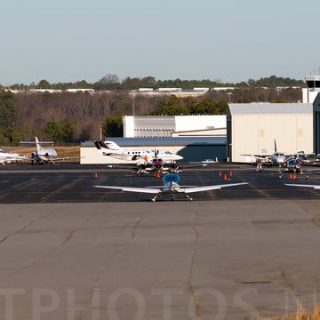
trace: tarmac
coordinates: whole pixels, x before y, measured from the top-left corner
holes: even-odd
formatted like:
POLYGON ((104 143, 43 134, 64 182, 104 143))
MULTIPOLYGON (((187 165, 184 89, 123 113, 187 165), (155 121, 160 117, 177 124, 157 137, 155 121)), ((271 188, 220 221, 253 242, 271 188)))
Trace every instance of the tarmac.
MULTIPOLYGON (((162 180, 149 175, 140 177, 134 174, 130 170, 116 169, 109 169, 104 166, 91 166, 72 164, 61 164, 42 166, 18 165, 11 164, 0 168, 0 203, 53 203, 102 202, 138 202, 150 200, 150 195, 146 195, 134 193, 126 193, 116 190, 95 189, 93 185, 128 186, 142 187, 149 186, 162 186, 162 180)), ((192 196, 195 201, 227 200, 262 199, 319 199, 320 192, 311 189, 289 188, 284 183, 320 184, 320 171, 308 174, 308 178, 298 175, 295 181, 289 179, 288 175, 280 179, 277 172, 268 172, 260 174, 255 171, 255 167, 231 165, 226 165, 217 168, 191 169, 181 172, 181 185, 195 185, 199 186, 228 183, 249 182, 248 186, 243 186, 236 188, 226 188, 221 190, 197 193, 192 196)))
MULTIPOLYGON (((148 201, 150 196, 95 189, 94 184, 140 186, 161 185, 161 180, 151 177, 137 177, 123 170, 112 170, 99 166, 60 165, 32 167, 12 165, 0 168, 0 319, 96 319, 156 319, 255 319, 290 314, 302 305, 307 310, 320 301, 320 192, 311 189, 289 188, 282 184, 293 182, 287 178, 279 179, 277 174, 259 174, 250 169, 242 170, 232 167, 187 171, 181 174, 181 185, 199 185, 246 182, 250 185, 195 194, 194 201, 161 201, 154 203, 148 201), (224 181, 225 173, 228 181, 224 181)), ((320 184, 320 175, 310 174, 309 178, 299 177, 294 183, 320 184)))

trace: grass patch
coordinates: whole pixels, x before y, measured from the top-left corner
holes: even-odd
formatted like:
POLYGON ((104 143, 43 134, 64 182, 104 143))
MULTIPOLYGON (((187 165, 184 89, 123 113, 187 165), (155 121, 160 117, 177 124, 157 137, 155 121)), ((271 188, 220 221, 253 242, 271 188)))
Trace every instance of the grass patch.
MULTIPOLYGON (((72 162, 81 160, 80 159, 80 151, 80 146, 56 146, 52 147, 51 145, 46 146, 46 145, 41 146, 44 148, 52 148, 56 150, 58 155, 58 157, 75 157, 79 158, 79 159, 71 159, 72 162)), ((9 152, 15 152, 21 155, 29 156, 30 158, 31 153, 35 151, 37 147, 33 146, 30 146, 26 147, 20 146, 22 147, 18 147, 4 148, 9 152)))
POLYGON ((273 318, 273 320, 320 320, 320 305, 319 305, 316 307, 310 312, 309 313, 305 311, 302 307, 299 307, 297 311, 294 315, 283 317, 273 318))

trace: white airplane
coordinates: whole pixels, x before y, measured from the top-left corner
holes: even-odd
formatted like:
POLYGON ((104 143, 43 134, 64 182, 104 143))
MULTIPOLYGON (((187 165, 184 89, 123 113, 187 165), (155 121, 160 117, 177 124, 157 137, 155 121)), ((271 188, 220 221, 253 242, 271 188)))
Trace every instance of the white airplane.
POLYGON ((148 187, 144 188, 138 187, 128 187, 106 186, 98 185, 94 186, 95 188, 112 189, 130 192, 153 194, 156 195, 150 200, 154 202, 159 198, 159 196, 163 194, 167 194, 171 196, 171 200, 175 200, 175 194, 184 194, 189 201, 193 200, 188 194, 192 193, 201 192, 212 190, 218 190, 223 188, 244 185, 248 184, 247 182, 241 183, 228 184, 205 186, 179 186, 180 179, 179 175, 175 173, 169 173, 163 176, 163 186, 159 187, 148 187))
POLYGON ((309 188, 313 188, 315 190, 320 190, 320 185, 313 185, 297 184, 285 184, 286 186, 293 187, 300 187, 309 188))
POLYGON ((278 165, 276 166, 282 167, 286 162, 287 157, 283 152, 279 152, 277 151, 277 147, 276 140, 274 140, 274 153, 270 154, 242 154, 242 156, 248 156, 253 157, 256 161, 257 165, 257 169, 261 169, 262 168, 262 164, 273 166, 278 165))
POLYGON ((52 164, 57 161, 61 161, 74 158, 76 157, 57 157, 57 153, 55 149, 51 148, 44 148, 39 144, 41 143, 50 144, 54 143, 50 141, 39 142, 38 138, 36 136, 35 138, 35 142, 26 141, 20 143, 26 144, 31 143, 35 143, 36 145, 36 150, 31 153, 31 157, 27 159, 30 160, 32 165, 34 165, 34 162, 38 163, 39 165, 48 164, 48 163, 52 164))
POLYGON ((174 163, 179 160, 181 160, 184 158, 182 156, 174 154, 169 151, 155 150, 145 150, 147 149, 139 150, 134 150, 120 147, 119 145, 112 141, 94 141, 94 143, 99 152, 104 156, 110 156, 119 159, 124 160, 135 161, 148 162, 155 158, 160 159, 167 164, 174 163))
POLYGON ((20 154, 14 153, 7 153, 2 151, 4 150, 0 149, 0 164, 5 165, 5 164, 14 162, 26 160, 27 159, 23 156, 18 155, 20 154))

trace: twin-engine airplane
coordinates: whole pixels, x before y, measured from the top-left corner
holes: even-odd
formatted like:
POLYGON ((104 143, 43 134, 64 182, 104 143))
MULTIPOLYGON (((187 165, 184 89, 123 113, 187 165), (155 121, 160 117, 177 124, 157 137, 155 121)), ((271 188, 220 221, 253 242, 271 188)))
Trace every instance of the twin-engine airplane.
POLYGON ((167 163, 171 163, 183 159, 183 157, 172 153, 169 151, 155 150, 157 151, 144 149, 140 150, 133 150, 125 148, 120 147, 119 145, 112 141, 93 141, 96 147, 103 156, 110 156, 118 159, 130 161, 135 161, 140 160, 145 161, 149 161, 154 158, 158 158, 167 163), (156 152, 156 157, 155 155, 156 152))
POLYGON ((242 156, 249 156, 254 158, 257 164, 257 167, 262 167, 262 165, 277 166, 281 167, 285 164, 287 156, 282 152, 278 152, 276 140, 274 140, 274 152, 271 154, 242 154, 242 156))
POLYGON ((57 152, 55 149, 51 148, 44 148, 39 144, 41 143, 50 144, 54 143, 50 141, 40 142, 39 141, 37 137, 35 137, 35 142, 25 141, 20 143, 26 144, 35 143, 36 145, 36 150, 31 153, 31 157, 26 159, 31 161, 31 165, 34 165, 35 162, 39 164, 39 165, 50 164, 48 163, 53 164, 54 162, 66 160, 71 159, 77 157, 59 157, 57 156, 57 152))
POLYGON ((178 164, 177 161, 182 160, 182 156, 174 154, 169 151, 164 151, 156 149, 154 150, 135 150, 123 148, 112 141, 94 141, 94 143, 99 152, 104 156, 108 156, 123 160, 132 161, 132 164, 111 164, 107 167, 114 168, 131 170, 140 175, 144 175, 150 173, 156 177, 160 177, 160 175, 169 172, 177 173, 184 169, 191 168, 197 168, 219 163, 218 160, 207 159, 201 162, 196 163, 186 163, 178 164))
POLYGON ((163 176, 163 186, 159 187, 148 187, 144 188, 138 187, 128 187, 108 186, 96 185, 95 188, 112 189, 124 191, 129 192, 143 193, 156 195, 150 199, 154 202, 162 195, 169 195, 171 198, 171 200, 175 200, 175 196, 178 194, 184 194, 187 200, 192 201, 193 199, 188 195, 191 193, 201 192, 213 190, 218 190, 224 188, 237 186, 249 184, 247 182, 241 183, 228 184, 205 186, 180 186, 180 176, 176 173, 168 173, 163 176))
POLYGON ((148 173, 152 173, 155 177, 160 177, 161 173, 169 171, 173 171, 177 172, 178 168, 176 164, 177 161, 183 159, 183 157, 172 153, 170 151, 154 150, 148 150, 144 149, 138 150, 134 150, 121 147, 112 141, 94 141, 94 143, 101 155, 113 157, 117 159, 126 160, 132 162, 131 164, 123 164, 107 165, 111 168, 117 168, 131 170, 135 172, 139 175, 143 175, 148 173))

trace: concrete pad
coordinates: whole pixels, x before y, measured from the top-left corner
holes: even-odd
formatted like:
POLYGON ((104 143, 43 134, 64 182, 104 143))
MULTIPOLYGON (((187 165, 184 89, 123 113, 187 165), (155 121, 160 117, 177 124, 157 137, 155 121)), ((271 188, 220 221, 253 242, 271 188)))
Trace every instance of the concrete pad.
POLYGON ((308 308, 320 300, 320 275, 320 225, 319 200, 227 200, 196 202, 123 203, 39 204, 0 204, 0 319, 13 313, 14 319, 171 319, 240 319, 264 316, 283 315, 294 311, 299 303, 308 308), (14 306, 10 312, 10 298, 14 306))

